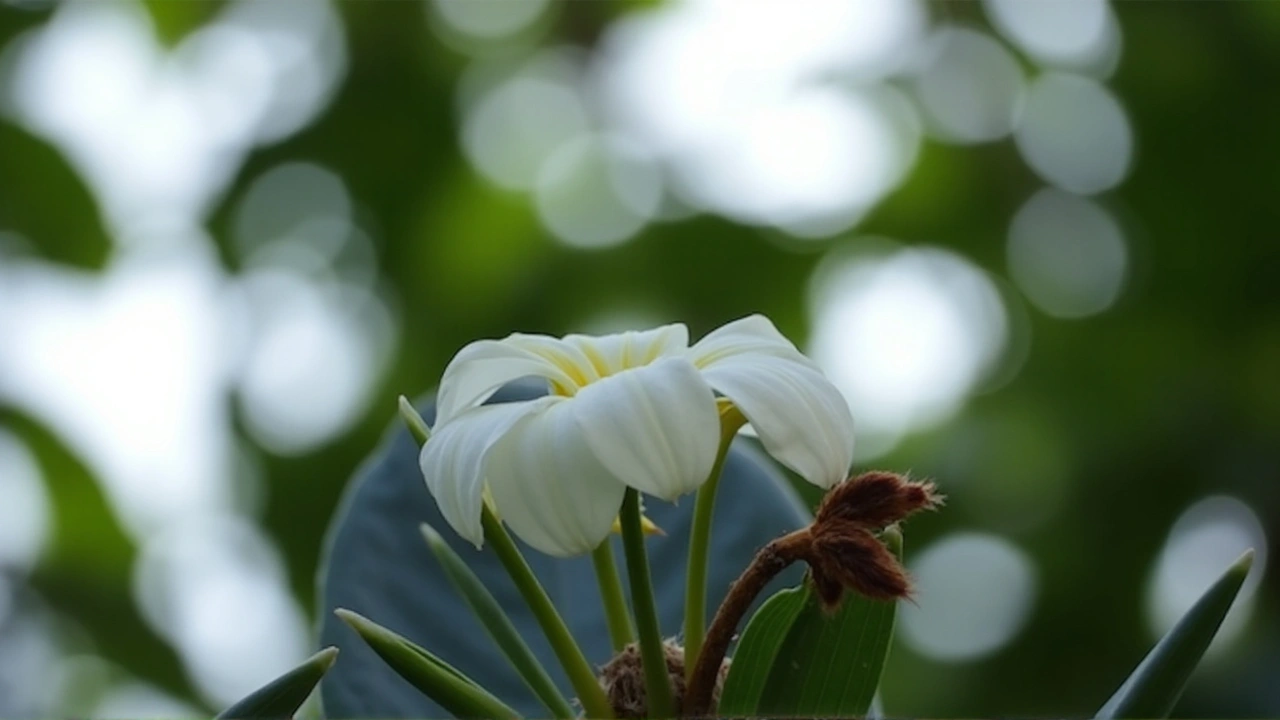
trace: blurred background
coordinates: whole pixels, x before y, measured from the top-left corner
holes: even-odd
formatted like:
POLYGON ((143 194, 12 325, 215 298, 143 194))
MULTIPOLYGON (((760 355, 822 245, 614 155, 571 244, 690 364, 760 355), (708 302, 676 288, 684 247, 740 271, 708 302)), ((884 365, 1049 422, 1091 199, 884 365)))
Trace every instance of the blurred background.
POLYGON ((395 396, 431 390, 448 358, 467 341, 513 332, 601 332, 684 320, 696 336, 748 312, 765 312, 824 367, 848 398, 859 427, 856 464, 935 477, 951 499, 944 513, 913 521, 906 541, 920 604, 904 607, 881 694, 887 713, 900 716, 1084 715, 1099 707, 1152 643, 1246 546, 1259 552, 1242 598, 1179 708, 1181 716, 1280 715, 1280 578, 1268 569, 1280 530, 1280 271, 1275 206, 1280 166, 1280 3, 1109 3, 1104 0, 554 2, 550 0, 0 1, 0 716, 198 716, 218 709, 310 654, 318 544, 346 481, 394 417, 395 396))

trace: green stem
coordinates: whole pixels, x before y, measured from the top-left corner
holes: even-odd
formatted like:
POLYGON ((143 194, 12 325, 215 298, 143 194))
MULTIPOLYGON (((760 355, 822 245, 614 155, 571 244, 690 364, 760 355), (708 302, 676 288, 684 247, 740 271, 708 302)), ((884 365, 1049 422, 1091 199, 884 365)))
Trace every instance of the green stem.
POLYGON ((596 573, 609 631, 614 651, 620 651, 634 640, 634 633, 621 582, 616 566, 611 541, 607 539, 591 554, 596 573))
POLYGON ((586 716, 590 718, 610 718, 614 716, 611 706, 590 665, 562 619, 511 537, 486 503, 481 514, 485 540, 491 545, 537 619, 577 694, 586 716))
POLYGON ((747 420, 735 406, 728 403, 721 412, 722 436, 718 455, 708 478, 697 492, 691 530, 687 568, 684 622, 684 644, 686 677, 691 676, 704 641, 706 626, 706 602, 710 539, 715 499, 721 474, 732 442, 737 432, 747 420))
POLYGON ((638 491, 628 488, 625 493, 621 513, 622 534, 639 639, 646 691, 648 718, 658 720, 674 717, 674 705, 652 587, 641 521, 641 512, 638 491))
POLYGON ((459 592, 474 614, 527 685, 542 702, 554 719, 569 720, 576 717, 577 712, 539 662, 499 603, 465 562, 430 525, 423 523, 420 528, 428 546, 437 559, 449 580, 459 592))
MULTIPOLYGON (((484 502, 482 509, 482 524, 484 536, 497 555, 541 627, 572 685, 587 717, 607 719, 615 717, 612 708, 590 665, 548 596, 505 528, 489 506, 484 502)), ((429 440, 430 430, 408 400, 401 395, 399 399, 399 410, 411 433, 420 446, 429 440)))

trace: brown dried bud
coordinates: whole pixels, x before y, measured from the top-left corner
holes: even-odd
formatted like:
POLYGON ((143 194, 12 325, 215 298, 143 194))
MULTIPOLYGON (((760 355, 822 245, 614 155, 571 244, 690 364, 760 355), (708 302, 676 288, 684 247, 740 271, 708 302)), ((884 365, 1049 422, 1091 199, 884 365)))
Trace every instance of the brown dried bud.
POLYGON ((811 568, 810 579, 815 592, 827 610, 834 611, 839 605, 845 590, 851 590, 878 601, 910 597, 911 585, 908 576, 897 559, 874 534, 918 511, 937 507, 943 501, 932 483, 911 481, 897 474, 885 472, 869 472, 841 483, 830 491, 820 505, 811 529, 811 542, 806 559, 811 568))
POLYGON ((877 531, 902 520, 918 511, 937 508, 945 499, 937 492, 933 483, 925 481, 912 481, 901 475, 882 471, 872 471, 847 480, 832 488, 822 500, 815 517, 815 525, 840 520, 856 523, 870 530, 877 531))
POLYGON ((834 610, 842 597, 842 592, 833 592, 834 588, 849 589, 875 600, 891 600, 910 596, 911 586, 904 569, 882 542, 860 525, 845 521, 834 521, 814 528, 810 562, 815 590, 827 609, 834 610))

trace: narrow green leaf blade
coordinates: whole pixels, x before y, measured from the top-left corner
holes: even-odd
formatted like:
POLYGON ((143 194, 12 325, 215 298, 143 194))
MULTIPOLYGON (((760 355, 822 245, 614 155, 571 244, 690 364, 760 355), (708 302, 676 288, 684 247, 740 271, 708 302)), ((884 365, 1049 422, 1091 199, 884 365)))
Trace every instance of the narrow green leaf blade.
POLYGON ((428 546, 440 563, 450 581, 464 598, 482 624, 522 678, 555 718, 574 718, 577 714, 569 701, 559 690, 549 675, 523 640, 512 622, 496 600, 475 574, 448 544, 429 524, 423 523, 420 528, 428 546))
POLYGON ((349 610, 339 609, 334 612, 356 631, 367 644, 398 674, 457 718, 517 718, 518 714, 469 678, 426 650, 393 632, 349 610))
POLYGON ((1117 718, 1165 718, 1170 714, 1182 693, 1188 679, 1213 639, 1245 580, 1253 560, 1253 550, 1249 550, 1228 569, 1157 644, 1096 715, 1099 720, 1111 720, 1117 718))
POLYGON ((754 717, 776 656, 797 616, 808 600, 811 593, 807 587, 797 587, 780 591, 767 600, 750 619, 738 643, 720 698, 717 714, 728 717, 754 717))
POLYGON ((306 700, 324 675, 333 664, 338 654, 337 647, 328 647, 317 653, 298 666, 237 702, 217 716, 217 720, 263 720, 292 717, 306 700))
MULTIPOLYGON (((811 594, 798 614, 777 656, 757 709, 757 715, 791 715, 839 717, 861 717, 866 715, 877 690, 894 630, 897 603, 872 600, 848 593, 834 616, 826 613, 815 595, 811 594)), ((893 553, 901 558, 901 534, 894 528, 881 536, 893 553)))

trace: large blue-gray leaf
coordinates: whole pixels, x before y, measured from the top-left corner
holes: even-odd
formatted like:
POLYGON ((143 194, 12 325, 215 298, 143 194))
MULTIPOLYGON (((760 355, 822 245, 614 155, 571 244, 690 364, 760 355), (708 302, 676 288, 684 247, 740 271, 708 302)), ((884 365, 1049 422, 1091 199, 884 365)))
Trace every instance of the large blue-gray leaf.
MULTIPOLYGON (((319 583, 320 643, 342 647, 343 658, 320 684, 327 717, 442 717, 448 714, 388 668, 332 611, 338 607, 349 608, 421 645, 477 681, 522 714, 536 718, 546 712, 502 656, 451 585, 417 530, 422 521, 439 528, 497 599, 564 692, 573 693, 539 627, 491 550, 478 550, 449 531, 421 479, 414 442, 398 422, 351 483, 326 540, 319 583)), ((710 615, 759 546, 808 522, 808 510, 772 465, 745 441, 736 441, 726 463, 715 514, 707 610, 710 615)), ((602 664, 610 658, 610 642, 590 558, 554 559, 524 547, 527 558, 592 663, 602 664)), ((648 540, 663 633, 673 637, 681 630, 687 546, 694 501, 688 496, 675 505, 650 499, 645 511, 667 534, 648 540)), ((513 383, 494 397, 498 403, 538 397, 544 390, 534 385, 513 383)), ((764 596, 799 581, 798 570, 780 577, 764 596)), ((421 407, 429 423, 434 417, 434 407, 421 407)))

